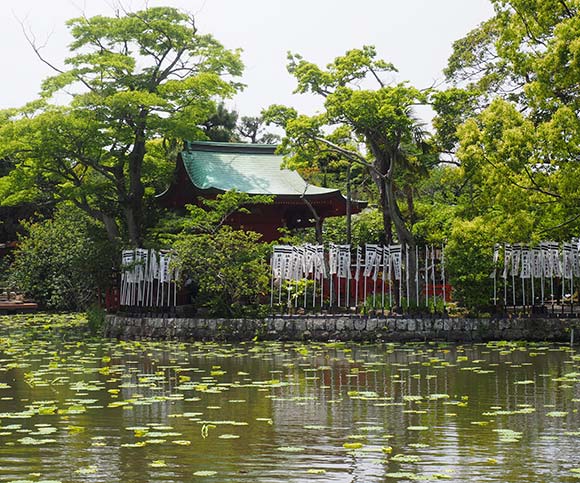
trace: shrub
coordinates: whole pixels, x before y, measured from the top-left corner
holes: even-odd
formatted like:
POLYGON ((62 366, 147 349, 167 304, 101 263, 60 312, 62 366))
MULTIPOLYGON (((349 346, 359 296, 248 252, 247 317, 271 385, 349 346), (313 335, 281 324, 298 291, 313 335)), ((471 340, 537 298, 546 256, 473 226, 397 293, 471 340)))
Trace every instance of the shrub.
POLYGON ((25 224, 28 234, 20 240, 14 259, 9 271, 10 281, 28 296, 46 308, 60 310, 83 310, 95 302, 98 288, 106 288, 110 284, 117 251, 107 239, 104 230, 81 211, 67 205, 57 208, 54 218, 32 223, 25 224))
POLYGON ((188 279, 198 287, 197 304, 207 306, 213 316, 240 316, 250 306, 257 306, 267 291, 269 279, 269 267, 267 263, 268 245, 259 242, 260 234, 233 229, 228 226, 223 226, 213 234, 180 234, 174 245, 175 253, 175 265, 184 275, 184 279, 188 279))
POLYGON ((449 280, 453 287, 453 298, 461 305, 469 309, 471 315, 478 315, 483 310, 490 310, 490 306, 493 295, 493 278, 489 278, 493 270, 493 228, 478 218, 472 221, 457 223, 453 230, 446 249, 446 270, 449 276, 449 280))
POLYGON ((102 334, 105 322, 105 310, 101 307, 97 305, 92 305, 86 309, 87 325, 91 335, 97 336, 102 334))

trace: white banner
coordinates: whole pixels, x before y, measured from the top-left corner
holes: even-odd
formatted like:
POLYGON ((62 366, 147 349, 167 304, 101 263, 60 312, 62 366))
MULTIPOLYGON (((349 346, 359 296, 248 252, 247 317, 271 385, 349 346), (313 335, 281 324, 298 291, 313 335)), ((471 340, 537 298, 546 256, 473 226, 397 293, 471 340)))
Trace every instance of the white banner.
POLYGON ((160 254, 160 279, 161 283, 165 283, 170 281, 169 264, 170 266, 170 258, 169 254, 160 254))
POLYGON ((305 275, 310 275, 314 273, 314 261, 316 254, 316 249, 314 245, 306 244, 305 247, 305 251, 304 255, 305 259, 305 275))
POLYGON ((521 248, 521 270, 520 274, 521 278, 527 279, 531 278, 532 272, 532 264, 531 251, 527 248, 521 248))
POLYGON ((365 257, 364 272, 362 276, 367 277, 371 276, 372 272, 375 267, 375 262, 377 255, 378 245, 372 244, 365 244, 365 257))
POLYGON ((329 248, 329 271, 332 276, 338 272, 338 246, 331 244, 329 248))
POLYGON ((394 277, 397 280, 401 280, 402 274, 402 248, 400 244, 398 245, 390 245, 390 250, 391 260, 393 265, 394 277))
POLYGON ((539 248, 532 248, 532 274, 534 278, 541 278, 543 274, 543 266, 542 253, 539 248))
POLYGON ((493 250, 493 270, 490 276, 492 278, 496 278, 497 274, 497 265, 499 258, 499 244, 495 244, 493 250))
POLYGON ((337 254, 338 261, 337 262, 337 271, 338 277, 350 279, 351 277, 351 273, 350 269, 351 263, 351 258, 350 245, 338 245, 337 248, 338 249, 337 254))
POLYGON ((376 254, 374 262, 373 275, 373 281, 377 281, 381 267, 383 255, 383 247, 379 246, 377 246, 376 254))
POLYGON ((502 275, 503 280, 507 280, 508 275, 509 273, 509 269, 512 257, 512 249, 511 245, 505 243, 504 248, 504 269, 502 275))
POLYGON ((520 245, 516 244, 512 245, 512 264, 511 275, 513 276, 517 276, 520 274, 520 270, 521 266, 520 267, 521 257, 521 249, 520 245))
POLYGON ((564 278, 568 279, 572 279, 574 273, 575 255, 574 257, 576 251, 574 246, 570 243, 563 244, 562 263, 563 270, 562 271, 564 278))
POLYGON ((391 266, 391 253, 390 246, 383 246, 383 268, 382 277, 383 281, 387 280, 388 275, 389 277, 391 266))
POLYGON ((324 245, 317 245, 313 247, 315 247, 316 253, 314 260, 315 272, 317 277, 327 278, 327 273, 325 259, 324 245))
POLYGON ((304 276, 305 267, 304 258, 304 246, 292 246, 290 279, 296 281, 301 280, 304 276))
POLYGON ((359 246, 357 246, 356 253, 356 259, 355 276, 355 280, 358 282, 360 279, 360 274, 362 266, 363 261, 362 258, 362 248, 359 246))

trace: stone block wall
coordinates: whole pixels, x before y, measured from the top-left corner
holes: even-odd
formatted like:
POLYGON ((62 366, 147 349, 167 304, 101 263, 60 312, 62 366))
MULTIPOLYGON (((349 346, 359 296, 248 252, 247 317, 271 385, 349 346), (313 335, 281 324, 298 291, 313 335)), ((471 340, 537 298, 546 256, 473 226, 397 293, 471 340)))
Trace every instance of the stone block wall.
POLYGON ((473 342, 495 340, 570 341, 570 328, 578 328, 578 320, 561 318, 503 319, 421 318, 384 318, 313 316, 276 317, 261 319, 158 318, 132 317, 117 315, 107 315, 105 326, 105 336, 122 339, 187 340, 243 341, 255 339, 262 340, 300 341, 304 340, 325 341, 333 340, 348 341, 419 341, 442 340, 456 342, 473 342))

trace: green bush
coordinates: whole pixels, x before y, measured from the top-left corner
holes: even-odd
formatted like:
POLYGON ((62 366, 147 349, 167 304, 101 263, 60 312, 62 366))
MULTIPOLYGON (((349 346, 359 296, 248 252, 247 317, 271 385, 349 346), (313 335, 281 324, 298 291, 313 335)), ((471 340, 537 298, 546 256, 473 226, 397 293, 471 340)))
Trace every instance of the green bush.
POLYGON ((223 226, 213 234, 180 234, 174 245, 176 255, 175 265, 185 277, 197 286, 198 292, 196 299, 196 305, 208 307, 212 316, 244 316, 248 306, 258 306, 267 293, 269 282, 269 266, 267 262, 270 246, 259 242, 260 234, 233 229, 227 226, 223 226))
POLYGON ((491 225, 487 224, 479 217, 474 220, 457 223, 452 231, 446 250, 446 271, 453 288, 453 299, 469 310, 470 315, 478 315, 483 311, 489 311, 493 292, 493 280, 490 276, 493 270, 493 234, 491 225))
POLYGON ((9 272, 10 282, 45 308, 59 310, 83 310, 95 303, 98 289, 103 289, 110 284, 117 251, 107 239, 104 230, 85 214, 71 206, 67 205, 58 208, 53 218, 24 225, 29 234, 21 239, 9 272))
POLYGON ((264 308, 260 306, 266 299, 269 282, 269 270, 268 259, 270 251, 270 245, 259 241, 262 235, 254 232, 233 229, 224 223, 232 213, 248 213, 248 206, 258 203, 265 204, 273 202, 271 196, 253 196, 233 190, 217 196, 215 200, 205 200, 201 206, 192 205, 188 206, 188 216, 181 220, 181 231, 172 235, 174 252, 173 265, 179 270, 195 301, 196 307, 206 307, 212 316, 242 317, 264 313, 264 308))
POLYGON ((92 305, 86 310, 87 322, 88 327, 91 335, 102 335, 103 329, 105 322, 105 310, 98 305, 92 305))

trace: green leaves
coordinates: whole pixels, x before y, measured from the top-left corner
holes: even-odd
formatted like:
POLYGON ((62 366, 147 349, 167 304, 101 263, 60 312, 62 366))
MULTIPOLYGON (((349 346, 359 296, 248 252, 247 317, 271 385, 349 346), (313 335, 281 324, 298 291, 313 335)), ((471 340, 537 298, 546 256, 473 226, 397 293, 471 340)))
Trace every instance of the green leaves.
POLYGON ((354 49, 347 51, 345 55, 338 57, 328 66, 326 72, 316 65, 303 59, 300 55, 288 53, 288 71, 295 76, 298 81, 298 85, 295 92, 301 93, 310 92, 326 96, 339 86, 345 86, 367 77, 370 72, 378 81, 378 73, 396 71, 395 67, 390 63, 380 60, 375 60, 377 50, 372 46, 365 46, 361 49, 354 49))
POLYGON ((191 205, 188 206, 188 216, 184 221, 184 228, 186 232, 196 234, 206 233, 209 234, 214 234, 221 229, 228 217, 234 213, 249 213, 248 206, 259 204, 269 204, 273 202, 273 197, 266 195, 252 195, 232 190, 219 195, 214 199, 207 199, 203 201, 203 206, 191 205))
POLYGON ((102 232, 86 215, 70 206, 62 206, 52 220, 42 221, 28 225, 29 236, 22 239, 16 252, 14 262, 10 270, 10 278, 23 291, 45 307, 60 310, 81 310, 93 303, 98 288, 106 288, 110 282, 110 270, 114 266, 116 249, 103 241, 104 237, 102 232))
POLYGON ((258 303, 265 292, 269 282, 269 268, 266 261, 270 246, 259 242, 261 234, 234 229, 223 224, 234 213, 248 213, 248 207, 254 204, 267 204, 272 202, 272 196, 258 196, 230 191, 220 195, 214 200, 206 200, 203 206, 188 206, 189 215, 183 222, 184 231, 177 235, 174 245, 176 253, 176 264, 189 281, 200 290, 195 302, 197 306, 205 304, 209 306, 212 313, 219 315, 234 315, 258 303))
MULTIPOLYGON (((377 194, 383 220, 382 241, 394 242, 393 230, 399 242, 414 246, 412 226, 415 221, 413 185, 423 176, 434 158, 431 151, 431 144, 425 141, 425 133, 413 115, 413 106, 427 102, 427 93, 406 84, 388 85, 380 76, 395 69, 391 63, 376 59, 375 47, 366 46, 362 48, 350 50, 335 59, 323 69, 297 55, 289 54, 288 70, 297 80, 297 93, 309 92, 322 97, 324 102, 324 112, 314 116, 298 115, 293 109, 272 105, 264 114, 266 119, 284 128, 287 133, 279 150, 288 155, 287 164, 310 174, 323 173, 323 180, 326 185, 326 174, 332 166, 347 172, 346 192, 350 195, 353 190, 352 166, 356 166, 359 170, 354 179, 371 179, 374 184, 373 196, 377 194)), ((346 238, 350 244, 350 218, 347 223, 346 238)), ((319 243, 322 236, 318 227, 317 236, 319 243)))
POLYGON ((268 246, 259 242, 260 234, 233 229, 225 226, 213 234, 180 235, 174 245, 177 259, 176 264, 199 289, 199 293, 194 305, 198 306, 205 305, 209 307, 212 314, 223 316, 241 315, 244 309, 249 309, 257 304, 266 291, 269 281, 269 273, 266 259, 268 246))
POLYGON ((210 35, 199 35, 192 16, 173 8, 157 7, 114 17, 75 18, 67 22, 74 40, 70 46, 70 56, 64 60, 65 67, 43 82, 40 100, 17 111, 4 112, 0 119, 0 156, 14 160, 14 172, 0 182, 0 190, 12 193, 8 203, 39 196, 71 201, 107 227, 109 238, 116 239, 126 232, 134 245, 140 243, 145 222, 144 209, 145 196, 152 196, 160 183, 151 183, 151 177, 142 177, 147 150, 152 140, 199 137, 201 132, 198 126, 214 112, 216 99, 232 96, 241 86, 233 78, 241 74, 242 68, 239 51, 229 51, 210 35), (63 93, 71 100, 68 106, 51 106, 50 102, 57 95, 61 101, 63 93))
MULTIPOLYGON (((495 16, 456 42, 445 73, 455 87, 432 96, 438 116, 434 120, 440 145, 449 150, 455 150, 461 165, 459 172, 464 181, 456 203, 449 255, 452 260, 455 251, 466 259, 471 244, 488 254, 495 242, 527 242, 540 239, 568 239, 576 235, 580 226, 579 158, 580 132, 580 91, 578 87, 580 25, 577 2, 554 0, 494 0, 495 16)), ((464 268, 459 260, 454 283, 458 284, 458 294, 465 303, 476 302, 477 293, 468 288, 469 284, 484 291, 489 269, 476 262, 464 268)), ((476 304, 485 305, 481 299, 476 304)))

